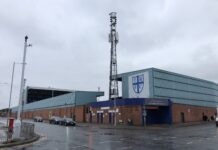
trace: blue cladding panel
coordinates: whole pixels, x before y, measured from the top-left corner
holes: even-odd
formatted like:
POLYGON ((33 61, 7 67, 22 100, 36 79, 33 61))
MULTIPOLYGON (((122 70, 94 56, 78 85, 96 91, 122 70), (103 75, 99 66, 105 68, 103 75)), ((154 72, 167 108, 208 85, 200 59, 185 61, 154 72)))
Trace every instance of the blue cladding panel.
POLYGON ((177 103, 194 105, 201 106, 216 107, 218 104, 218 88, 217 84, 209 81, 204 80, 186 76, 169 72, 157 69, 153 69, 153 75, 154 85, 153 83, 154 89, 154 97, 159 98, 170 98, 173 102, 177 103))
POLYGON ((218 97, 218 91, 216 89, 210 88, 199 86, 198 86, 191 84, 187 84, 179 82, 175 82, 170 80, 161 79, 155 78, 154 83, 155 87, 164 88, 170 89, 177 90, 185 91, 194 93, 205 94, 216 96, 218 97))
MULTIPOLYGON (((104 92, 98 92, 80 91, 74 91, 74 92, 51 98, 50 98, 36 102, 31 103, 24 105, 24 111, 31 110, 41 109, 52 108, 59 107, 74 106, 76 102, 76 105, 82 105, 87 104, 91 102, 96 102, 96 96, 103 96, 104 94, 104 92)), ((13 109, 12 107, 12 112, 18 111, 17 110, 18 107, 14 107, 13 109)))
POLYGON ((129 88, 128 83, 128 77, 126 76, 125 75, 122 79, 122 97, 124 98, 128 98, 129 96, 128 89, 129 91, 128 86, 129 88))
MULTIPOLYGON (((162 105, 161 106, 164 104, 165 106, 169 106, 170 104, 170 100, 166 99, 152 99, 136 98, 133 98, 129 99, 120 99, 116 100, 116 106, 123 106, 140 105, 144 105, 148 104, 151 105, 155 105, 155 101, 156 103, 157 101, 156 106, 162 105)), ((90 103, 91 108, 92 107, 113 107, 114 105, 114 101, 100 101, 102 102, 98 102, 90 103)))
POLYGON ((87 104, 91 102, 95 102, 96 100, 96 96, 103 96, 104 94, 104 92, 96 92, 98 93, 94 92, 92 92, 86 91, 88 92, 80 91, 76 91, 76 105, 82 105, 87 104))
MULTIPOLYGON (((144 104, 144 100, 146 99, 136 98, 134 99, 122 99, 116 100, 116 106, 120 106, 133 105, 142 105, 144 104)), ((93 107, 113 107, 114 105, 114 101, 102 101, 100 102, 90 103, 90 106, 93 107)))
POLYGON ((212 99, 216 99, 217 97, 218 96, 206 95, 202 93, 197 93, 185 91, 172 89, 169 89, 156 87, 155 90, 155 94, 159 96, 169 97, 176 98, 191 99, 196 100, 207 101, 211 101, 212 99))
POLYGON ((145 71, 149 71, 149 82, 150 88, 149 90, 150 98, 161 98, 170 99, 174 102, 177 103, 193 105, 201 106, 216 107, 218 106, 218 84, 217 84, 213 82, 196 78, 183 75, 166 71, 154 68, 151 68, 147 69, 131 72, 120 74, 119 77, 123 79, 122 87, 123 89, 122 90, 123 98, 129 98, 128 91, 128 77, 136 73, 145 72, 145 71))
MULTIPOLYGON (((31 103, 27 104, 24 105, 24 110, 32 110, 44 108, 61 107, 61 106, 70 105, 74 104, 75 100, 75 94, 74 92, 72 93, 66 94, 59 96, 51 98, 50 98, 36 102, 31 103)), ((14 112, 18 110, 16 109, 19 107, 15 107, 11 110, 14 112)))

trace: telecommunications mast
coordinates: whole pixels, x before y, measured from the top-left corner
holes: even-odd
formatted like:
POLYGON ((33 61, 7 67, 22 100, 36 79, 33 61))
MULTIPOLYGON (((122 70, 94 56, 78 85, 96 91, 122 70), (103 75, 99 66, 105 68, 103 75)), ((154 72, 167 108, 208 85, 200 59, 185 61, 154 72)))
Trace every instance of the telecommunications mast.
POLYGON ((109 85, 109 100, 113 100, 117 99, 119 94, 118 92, 118 88, 117 71, 117 61, 116 46, 118 42, 118 33, 116 31, 116 20, 117 22, 116 12, 112 12, 108 15, 110 15, 110 22, 111 22, 110 26, 109 41, 111 44, 111 48, 110 68, 109 85))

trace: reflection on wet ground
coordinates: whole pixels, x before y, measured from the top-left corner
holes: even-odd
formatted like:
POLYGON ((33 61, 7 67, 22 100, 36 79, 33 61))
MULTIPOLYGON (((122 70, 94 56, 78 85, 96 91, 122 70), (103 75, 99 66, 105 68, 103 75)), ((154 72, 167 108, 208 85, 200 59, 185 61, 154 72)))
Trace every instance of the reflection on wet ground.
POLYGON ((217 150, 218 144, 218 130, 215 126, 215 124, 208 124, 191 126, 187 127, 154 129, 135 130, 121 129, 106 129, 100 128, 96 125, 91 126, 87 127, 67 127, 55 125, 51 125, 44 123, 36 123, 36 132, 43 134, 46 138, 42 139, 34 144, 28 145, 24 148, 20 147, 8 149, 9 150, 64 150, 72 149, 81 150, 113 150, 120 149, 125 150, 130 149, 141 150, 139 149, 154 150, 190 150, 203 150, 208 149, 213 150, 217 150))

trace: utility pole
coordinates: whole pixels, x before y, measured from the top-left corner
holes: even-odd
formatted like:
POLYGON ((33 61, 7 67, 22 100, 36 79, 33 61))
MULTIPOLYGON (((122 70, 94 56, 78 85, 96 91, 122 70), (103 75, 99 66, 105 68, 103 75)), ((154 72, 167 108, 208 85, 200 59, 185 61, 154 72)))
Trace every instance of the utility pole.
POLYGON ((25 71, 26 59, 26 55, 27 47, 33 46, 31 44, 27 44, 28 36, 25 36, 24 50, 23 57, 22 67, 21 82, 20 89, 19 100, 18 111, 17 115, 17 119, 20 120, 21 109, 22 105, 23 97, 24 83, 24 75, 25 71))
POLYGON ((109 101, 114 100, 114 126, 116 126, 116 99, 117 99, 119 94, 118 92, 118 88, 117 71, 117 61, 116 46, 118 42, 118 33, 116 31, 116 20, 117 22, 116 12, 112 12, 108 15, 110 15, 110 22, 111 22, 110 26, 109 41, 111 43, 110 60, 110 68, 109 85, 109 101))
MULTIPOLYGON (((14 75, 15 65, 18 64, 22 64, 20 63, 15 63, 14 61, 13 66, 11 80, 10 92, 9 101, 8 112, 7 117, 7 121, 8 131, 8 133, 10 129, 9 126, 10 111, 11 107, 11 103, 13 88, 14 75)), ((9 138, 7 135, 7 142, 9 138)))
MULTIPOLYGON (((11 81, 10 91, 9 102, 8 111, 7 118, 7 122, 8 132, 9 134, 9 123, 10 113, 11 101, 13 86, 14 73, 15 65, 15 61, 13 64, 12 74, 11 81)), ((7 134, 7 140, 8 142, 8 138, 9 138, 7 134)))
MULTIPOLYGON (((15 67, 15 61, 13 64, 12 74, 11 81, 10 92, 9 101, 9 105, 8 109, 10 110, 11 102, 12 95, 13 87, 14 73, 15 67)), ((8 110, 8 120, 10 116, 10 113, 8 110)))
MULTIPOLYGON (((25 95, 24 97, 25 93, 25 90, 23 90, 22 97, 22 105, 21 118, 21 126, 22 124, 23 117, 24 107, 24 102, 25 104, 24 99, 25 95)), ((26 82, 26 79, 24 77, 24 85, 23 85, 25 89, 26 82)))

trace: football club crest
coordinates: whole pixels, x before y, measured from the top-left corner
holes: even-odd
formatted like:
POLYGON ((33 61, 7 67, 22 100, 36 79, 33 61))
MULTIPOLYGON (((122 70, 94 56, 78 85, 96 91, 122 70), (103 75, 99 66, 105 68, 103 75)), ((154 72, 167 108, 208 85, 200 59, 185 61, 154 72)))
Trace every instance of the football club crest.
POLYGON ((143 89, 144 85, 144 74, 140 74, 142 75, 133 76, 132 79, 132 83, 133 89, 135 93, 141 93, 143 89))

